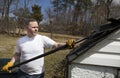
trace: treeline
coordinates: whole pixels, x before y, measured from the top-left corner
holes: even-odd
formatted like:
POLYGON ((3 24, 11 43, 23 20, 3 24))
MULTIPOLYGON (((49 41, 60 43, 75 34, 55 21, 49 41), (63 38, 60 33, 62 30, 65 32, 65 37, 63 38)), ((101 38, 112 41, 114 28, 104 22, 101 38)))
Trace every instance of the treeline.
POLYGON ((108 18, 116 18, 120 17, 120 4, 115 4, 114 2, 118 0, 53 0, 52 4, 53 6, 53 10, 50 8, 47 9, 46 12, 47 13, 50 20, 50 25, 51 23, 50 27, 49 27, 52 33, 56 32, 63 33, 71 34, 76 35, 88 35, 95 30, 102 24, 106 23, 108 18))
MULTIPOLYGON (((120 17, 120 4, 114 3, 114 2, 118 0, 50 0, 51 2, 52 7, 48 7, 46 10, 46 14, 47 18, 43 20, 48 20, 45 23, 40 26, 41 30, 41 31, 50 32, 51 32, 51 36, 54 33, 60 33, 76 35, 88 35, 99 27, 99 25, 106 23, 108 18, 116 18, 120 17)), ((0 0, 0 31, 1 33, 5 32, 12 33, 20 33, 22 32, 24 27, 25 19, 32 18, 34 18, 38 20, 38 22, 41 22, 43 19, 43 15, 41 13, 41 6, 37 5, 33 5, 32 7, 29 7, 30 4, 36 1, 37 3, 41 1, 42 0, 23 0, 23 4, 24 3, 22 7, 20 7, 20 0, 0 0), (10 17, 10 14, 13 14, 14 17, 10 17), (31 9, 32 11, 29 10, 31 9)))

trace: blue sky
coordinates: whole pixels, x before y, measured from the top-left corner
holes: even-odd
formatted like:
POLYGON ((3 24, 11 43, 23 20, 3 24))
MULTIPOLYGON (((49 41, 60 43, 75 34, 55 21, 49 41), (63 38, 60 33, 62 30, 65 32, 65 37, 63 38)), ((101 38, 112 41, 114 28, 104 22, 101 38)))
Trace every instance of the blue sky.
POLYGON ((51 7, 50 2, 50 0, 41 0, 41 3, 39 4, 42 8, 42 12, 44 13, 46 8, 47 8, 51 7))

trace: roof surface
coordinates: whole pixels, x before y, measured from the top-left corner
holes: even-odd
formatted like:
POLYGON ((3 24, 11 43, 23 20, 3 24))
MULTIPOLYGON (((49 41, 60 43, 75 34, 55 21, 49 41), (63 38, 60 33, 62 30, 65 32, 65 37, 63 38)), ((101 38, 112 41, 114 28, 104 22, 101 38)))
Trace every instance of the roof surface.
POLYGON ((112 19, 112 21, 110 20, 111 22, 100 26, 100 27, 97 32, 96 32, 92 34, 88 37, 87 37, 85 41, 76 48, 71 51, 68 55, 67 58, 69 62, 72 62, 84 64, 100 65, 109 66, 116 67, 120 67, 120 22, 112 19))

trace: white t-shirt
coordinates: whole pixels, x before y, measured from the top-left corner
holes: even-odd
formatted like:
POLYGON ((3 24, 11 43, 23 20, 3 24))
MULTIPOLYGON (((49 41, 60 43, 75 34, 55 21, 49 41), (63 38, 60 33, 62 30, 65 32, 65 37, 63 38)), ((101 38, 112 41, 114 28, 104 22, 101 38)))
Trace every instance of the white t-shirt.
MULTIPOLYGON (((34 38, 30 38, 27 36, 25 36, 19 39, 16 46, 16 51, 17 53, 21 53, 20 60, 20 62, 23 62, 39 55, 43 54, 44 52, 44 48, 52 48, 53 46, 56 42, 49 38, 45 36, 40 35, 36 35, 34 38)), ((44 57, 40 58, 25 64, 20 66, 20 69, 24 72, 31 75, 35 74, 39 74, 43 72, 44 72, 44 57)))

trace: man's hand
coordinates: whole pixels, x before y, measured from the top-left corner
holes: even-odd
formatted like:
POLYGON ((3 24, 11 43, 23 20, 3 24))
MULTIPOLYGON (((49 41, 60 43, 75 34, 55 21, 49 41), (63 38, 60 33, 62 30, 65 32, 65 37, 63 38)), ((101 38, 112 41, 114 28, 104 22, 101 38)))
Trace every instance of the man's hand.
POLYGON ((71 49, 75 47, 75 40, 74 39, 70 39, 66 42, 66 46, 67 45, 69 49, 71 49))
POLYGON ((8 67, 11 67, 15 64, 12 62, 8 62, 4 67, 3 65, 2 71, 6 71, 10 73, 12 71, 8 69, 10 68, 8 67))

